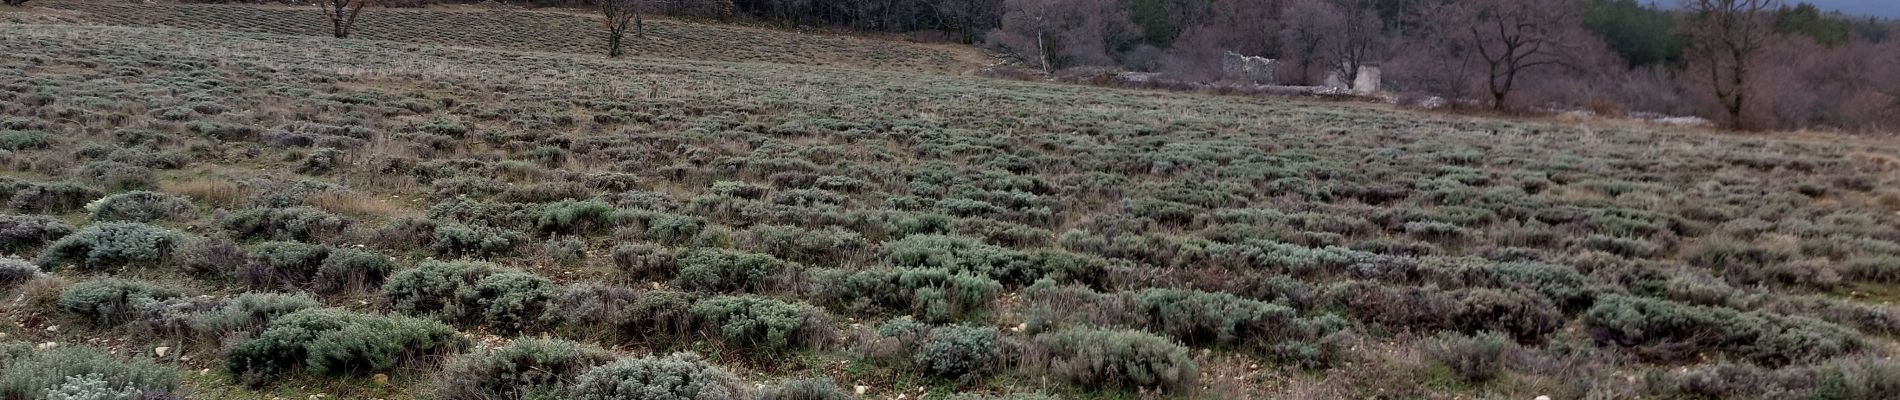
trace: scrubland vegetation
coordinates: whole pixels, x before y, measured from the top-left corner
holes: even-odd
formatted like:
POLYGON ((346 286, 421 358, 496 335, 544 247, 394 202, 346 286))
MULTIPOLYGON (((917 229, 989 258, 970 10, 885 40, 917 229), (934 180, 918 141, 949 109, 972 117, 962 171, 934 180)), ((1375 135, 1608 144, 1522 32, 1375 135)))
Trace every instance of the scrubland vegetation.
MULTIPOLYGON (((966 73, 981 67, 986 58, 977 50, 832 35, 824 35, 672 19, 646 19, 643 24, 648 35, 627 38, 629 55, 715 61, 783 63, 955 73, 966 73)), ((374 2, 356 16, 349 35, 354 38, 456 46, 468 46, 514 50, 606 54, 607 44, 600 17, 582 10, 465 9, 456 11, 383 8, 396 6, 394 2, 374 2)), ((49 17, 15 16, 22 23, 50 22, 221 30, 299 35, 332 36, 334 31, 324 12, 314 8, 291 8, 244 5, 194 4, 140 4, 84 1, 34 0, 30 5, 64 11, 49 17)))
POLYGON ((1900 295, 1900 156, 1890 142, 1754 136, 1462 118, 1352 105, 1116 90, 885 71, 535 53, 295 35, 98 26, 0 25, 0 119, 0 398, 133 398, 762 399, 931 398, 1892 398, 1900 395, 1900 365, 1891 359, 1900 319, 1890 302, 1900 295))

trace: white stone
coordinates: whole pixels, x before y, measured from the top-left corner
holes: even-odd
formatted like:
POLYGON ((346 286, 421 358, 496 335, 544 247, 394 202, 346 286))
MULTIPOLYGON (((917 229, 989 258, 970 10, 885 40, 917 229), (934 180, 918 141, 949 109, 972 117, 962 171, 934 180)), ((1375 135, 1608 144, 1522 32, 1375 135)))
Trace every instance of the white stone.
POLYGON ((1227 79, 1249 83, 1270 85, 1277 83, 1275 76, 1275 66, 1276 60, 1257 56, 1248 56, 1230 51, 1224 53, 1221 60, 1223 72, 1227 79))
POLYGON ((1382 70, 1377 66, 1367 66, 1361 65, 1358 69, 1355 79, 1353 83, 1352 90, 1361 94, 1369 94, 1377 92, 1381 90, 1382 76, 1382 70))
POLYGON ((1652 121, 1658 124, 1679 127, 1710 127, 1715 125, 1712 122, 1702 118, 1690 116, 1684 117, 1671 117, 1659 118, 1652 121))
POLYGON ((172 348, 162 346, 154 348, 154 354, 158 357, 162 358, 167 356, 172 348))

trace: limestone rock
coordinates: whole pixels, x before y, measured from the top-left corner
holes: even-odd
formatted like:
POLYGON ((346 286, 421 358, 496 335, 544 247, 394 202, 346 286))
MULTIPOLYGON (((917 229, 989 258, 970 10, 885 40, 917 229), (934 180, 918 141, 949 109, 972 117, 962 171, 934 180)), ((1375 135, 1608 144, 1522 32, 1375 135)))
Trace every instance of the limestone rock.
POLYGON ((1222 65, 1224 77, 1229 80, 1262 85, 1270 85, 1278 83, 1275 78, 1276 60, 1257 56, 1248 56, 1230 51, 1222 55, 1222 65))

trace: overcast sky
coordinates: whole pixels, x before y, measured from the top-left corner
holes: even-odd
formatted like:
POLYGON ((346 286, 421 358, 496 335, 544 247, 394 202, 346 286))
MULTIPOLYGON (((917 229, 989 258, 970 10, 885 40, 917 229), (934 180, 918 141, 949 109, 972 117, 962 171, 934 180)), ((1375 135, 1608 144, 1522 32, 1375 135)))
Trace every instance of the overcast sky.
MULTIPOLYGON (((1847 14, 1876 16, 1894 18, 1900 18, 1900 0, 1804 0, 1820 7, 1825 10, 1836 10, 1847 14)), ((1797 3, 1800 1, 1790 1, 1790 3, 1797 3)))
MULTIPOLYGON (((1803 2, 1814 4, 1824 10, 1841 12, 1850 15, 1873 16, 1891 18, 1900 18, 1900 0, 1784 0, 1788 5, 1797 4, 1803 2)), ((1679 0, 1649 0, 1648 3, 1672 8, 1681 3, 1679 0)))

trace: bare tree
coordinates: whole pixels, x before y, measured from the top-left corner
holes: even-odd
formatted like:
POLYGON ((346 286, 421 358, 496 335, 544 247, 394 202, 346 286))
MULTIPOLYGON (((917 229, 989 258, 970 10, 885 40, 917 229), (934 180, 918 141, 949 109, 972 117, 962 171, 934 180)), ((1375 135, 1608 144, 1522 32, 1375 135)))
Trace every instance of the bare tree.
POLYGON ((1381 49, 1387 40, 1374 0, 1295 0, 1286 7, 1281 18, 1284 25, 1280 32, 1281 58, 1289 61, 1297 70, 1301 81, 1312 82, 1315 66, 1332 72, 1349 84, 1356 81, 1361 67, 1372 64, 1380 55, 1381 49))
MULTIPOLYGON (((1872 90, 1887 96, 1889 101, 1888 108, 1892 111, 1886 115, 1891 119, 1900 122, 1900 79, 1885 79, 1872 90)), ((1885 73, 1876 72, 1877 76, 1900 76, 1900 53, 1900 41, 1884 45, 1886 57, 1877 64, 1891 72, 1885 73)), ((1900 130, 1900 123, 1895 123, 1891 128, 1900 130)))
POLYGON ((1332 0, 1337 18, 1336 36, 1327 47, 1333 62, 1333 68, 1346 83, 1356 82, 1361 68, 1372 63, 1379 44, 1383 43, 1383 35, 1382 24, 1375 8, 1374 0, 1332 0))
POLYGON ((1296 83, 1305 84, 1313 81, 1313 67, 1330 65, 1328 47, 1330 42, 1339 37, 1344 18, 1330 0, 1297 0, 1285 10, 1285 25, 1280 33, 1281 58, 1286 60, 1298 70, 1296 83))
POLYGON ((1484 68, 1486 77, 1485 86, 1492 98, 1494 109, 1501 110, 1508 108, 1508 97, 1527 73, 1540 68, 1567 66, 1578 43, 1586 41, 1577 25, 1580 8, 1573 0, 1475 0, 1452 5, 1440 20, 1441 30, 1458 34, 1467 48, 1475 52, 1484 68))
POLYGON ((1044 73, 1052 73, 1054 69, 1054 53, 1059 44, 1050 42, 1061 29, 1058 25, 1059 2, 1043 0, 1008 0, 1003 3, 1003 25, 993 37, 1005 37, 997 40, 1008 42, 1020 52, 1033 51, 1036 58, 1036 62, 1044 73), (1028 44, 1020 43, 1024 41, 1032 41, 1028 44))
POLYGON ((644 26, 642 14, 643 0, 599 0, 598 5, 604 17, 604 24, 608 31, 608 47, 609 57, 619 57, 622 53, 622 44, 626 31, 630 28, 634 28, 636 36, 644 37, 644 26))
POLYGON ((350 34, 357 16, 369 0, 322 0, 319 7, 332 24, 334 38, 347 38, 350 34))
POLYGON ((1686 50, 1688 57, 1700 73, 1717 101, 1726 113, 1731 127, 1742 127, 1744 110, 1750 99, 1750 82, 1754 59, 1766 46, 1772 34, 1771 13, 1781 5, 1781 0, 1683 0, 1682 9, 1686 18, 1684 29, 1690 41, 1686 50))
POLYGON ((987 42, 1006 48, 1025 59, 1033 57, 1037 59, 1033 63, 1040 64, 1045 72, 1081 65, 1110 65, 1116 61, 1111 55, 1110 43, 1131 43, 1139 32, 1128 19, 1126 11, 1119 2, 1092 0, 1004 0, 1003 5, 1002 25, 987 35, 987 42))

